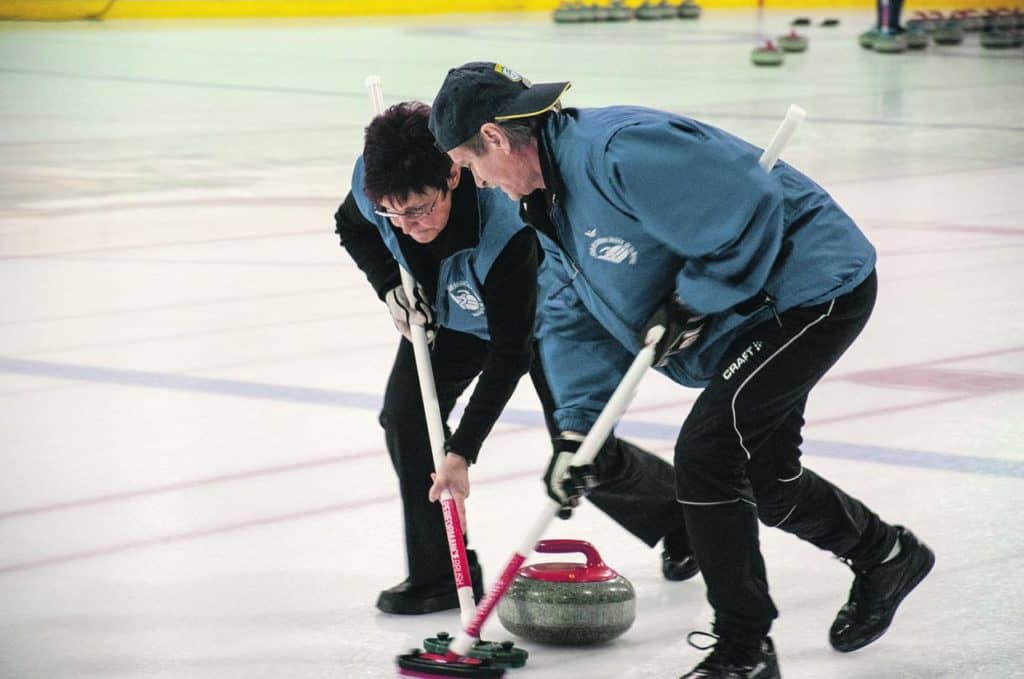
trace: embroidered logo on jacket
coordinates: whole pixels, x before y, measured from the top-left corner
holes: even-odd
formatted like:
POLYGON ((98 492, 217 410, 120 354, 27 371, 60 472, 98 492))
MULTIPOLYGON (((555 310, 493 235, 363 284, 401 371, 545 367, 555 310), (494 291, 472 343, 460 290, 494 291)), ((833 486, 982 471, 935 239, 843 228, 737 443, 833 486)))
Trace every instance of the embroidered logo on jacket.
POLYGON ((627 261, 631 266, 637 262, 637 251, 632 244, 618 237, 609 236, 596 239, 590 243, 589 254, 597 259, 617 264, 627 261))
POLYGON ((460 280, 448 285, 447 288, 448 294, 458 307, 468 312, 474 317, 478 317, 484 314, 485 310, 484 304, 475 291, 465 280, 460 280))
POLYGON ((762 345, 762 341, 755 341, 750 345, 723 371, 722 375, 723 379, 727 381, 736 374, 745 363, 757 353, 761 351, 762 345))

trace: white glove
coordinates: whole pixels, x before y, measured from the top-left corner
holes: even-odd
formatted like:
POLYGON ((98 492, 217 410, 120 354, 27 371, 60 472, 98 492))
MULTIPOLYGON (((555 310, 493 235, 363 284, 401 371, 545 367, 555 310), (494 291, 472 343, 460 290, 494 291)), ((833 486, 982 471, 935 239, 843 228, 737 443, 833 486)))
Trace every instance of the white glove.
POLYGON ((416 285, 414 291, 414 304, 410 304, 403 287, 399 285, 386 292, 385 301, 391 314, 396 327, 407 340, 412 340, 410 324, 419 325, 425 328, 428 342, 433 342, 436 327, 432 309, 421 286, 416 285))

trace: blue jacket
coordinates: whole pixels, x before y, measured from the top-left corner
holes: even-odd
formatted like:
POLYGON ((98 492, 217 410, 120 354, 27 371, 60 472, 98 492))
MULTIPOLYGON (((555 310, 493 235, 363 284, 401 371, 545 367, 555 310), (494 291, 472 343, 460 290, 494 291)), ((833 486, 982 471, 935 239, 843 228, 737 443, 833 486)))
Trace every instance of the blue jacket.
POLYGON ((548 117, 540 133, 541 164, 553 203, 549 216, 564 254, 561 276, 573 288, 548 299, 543 311, 554 332, 542 345, 542 353, 559 409, 555 416, 561 428, 587 431, 640 346, 639 332, 657 308, 673 290, 691 310, 708 316, 699 341, 673 358, 662 372, 681 385, 706 386, 732 340, 744 329, 773 317, 773 308, 763 305, 744 315, 735 308, 766 293, 773 299, 774 312, 821 303, 851 291, 872 273, 876 252, 852 220, 819 185, 781 160, 768 175, 759 166, 760 149, 715 127, 670 113, 625 106, 596 109, 570 109, 548 117), (589 336, 588 360, 567 363, 562 359, 589 336))

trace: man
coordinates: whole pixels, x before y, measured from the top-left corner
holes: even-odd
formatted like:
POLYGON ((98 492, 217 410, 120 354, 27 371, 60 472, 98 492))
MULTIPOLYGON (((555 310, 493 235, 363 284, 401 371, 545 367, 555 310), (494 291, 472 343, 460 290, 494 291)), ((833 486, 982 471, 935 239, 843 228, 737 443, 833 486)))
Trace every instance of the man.
MULTIPOLYGON (((553 407, 540 362, 534 358, 534 338, 543 322, 535 321, 539 279, 541 293, 549 288, 551 263, 540 250, 534 233, 518 218, 518 205, 497 192, 477 191, 472 177, 437 149, 428 129, 429 106, 414 102, 394 105, 367 126, 363 156, 356 161, 350 192, 336 213, 336 234, 389 310, 403 335, 389 379, 379 420, 398 479, 402 501, 409 578, 381 593, 376 606, 387 613, 420 614, 458 607, 445 530, 439 506, 429 504, 447 487, 460 506, 469 492, 468 469, 523 374, 529 372, 546 413, 556 452, 547 476, 579 443, 557 435, 550 417, 553 407), (474 378, 479 378, 455 432, 446 431, 446 457, 432 486, 433 465, 408 324, 430 325, 432 367, 442 416, 446 421, 457 399, 474 378), (415 300, 408 300, 401 285, 398 263, 405 265, 418 283, 415 300)), ((680 581, 698 572, 683 527, 682 514, 674 500, 674 473, 668 463, 624 441, 611 439, 603 451, 608 460, 599 473, 601 485, 590 498, 610 516, 650 546, 663 542, 662 570, 666 578, 680 581)), ((481 596, 481 572, 475 552, 468 553, 475 595, 481 596)), ((559 483, 551 483, 548 491, 559 500, 568 500, 559 483)))
POLYGON ((625 355, 636 355, 649 329, 659 324, 668 330, 656 347, 657 368, 677 383, 704 388, 682 426, 674 452, 678 499, 715 615, 715 649, 685 678, 768 679, 781 676, 769 631, 777 612, 769 594, 758 538, 758 518, 836 554, 854 569, 854 585, 829 634, 832 647, 847 652, 869 644, 885 632, 901 600, 929 571, 935 557, 905 528, 887 524, 864 505, 800 464, 801 427, 808 393, 857 336, 869 317, 876 294, 875 251, 856 226, 823 189, 783 162, 769 175, 758 167, 759 149, 711 126, 673 114, 634 107, 560 110, 558 103, 569 82, 531 85, 512 70, 491 62, 475 62, 450 70, 433 103, 430 130, 455 163, 472 171, 479 186, 497 187, 521 203, 522 216, 563 250, 569 288, 561 291, 545 345, 559 428, 587 432, 622 374, 609 340, 625 355), (594 358, 569 364, 548 359, 568 351, 594 358), (595 325, 604 330, 604 340, 595 343, 595 325))

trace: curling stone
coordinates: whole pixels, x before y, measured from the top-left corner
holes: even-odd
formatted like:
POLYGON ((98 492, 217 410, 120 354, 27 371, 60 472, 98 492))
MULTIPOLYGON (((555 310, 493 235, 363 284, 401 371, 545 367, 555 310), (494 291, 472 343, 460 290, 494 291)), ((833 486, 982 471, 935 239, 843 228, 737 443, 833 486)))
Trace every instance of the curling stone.
POLYGON ((784 52, 776 46, 769 40, 765 44, 755 48, 751 54, 751 59, 753 64, 759 66, 780 66, 784 61, 784 52))
POLYGON ((929 35, 919 28, 916 30, 907 30, 904 34, 906 45, 908 50, 918 50, 925 49, 929 43, 929 35))
POLYGON ((790 22, 790 26, 807 26, 811 25, 811 18, 802 16, 794 19, 790 22))
POLYGON ((840 25, 840 19, 832 17, 828 17, 823 20, 820 25, 823 27, 835 27, 840 25))
POLYGON ((659 6, 661 13, 661 18, 666 19, 677 18, 679 10, 678 6, 673 4, 667 0, 662 0, 659 6))
POLYGON ((578 3, 577 8, 580 22, 592 22, 597 21, 598 17, 597 6, 586 2, 581 3, 578 3))
POLYGON ((582 21, 582 16, 574 3, 567 2, 563 2, 553 11, 553 20, 557 23, 578 23, 582 21))
POLYGON ((682 19, 696 19, 700 17, 702 11, 701 6, 690 0, 683 0, 685 1, 678 6, 678 17, 682 19))
POLYGON ((1007 31, 996 29, 987 29, 980 34, 980 42, 981 46, 987 49, 1001 49, 1010 48, 1020 45, 1014 33, 1007 31))
POLYGON ((1016 29, 1016 17, 1007 9, 999 9, 994 11, 993 20, 996 27, 1005 31, 1011 31, 1016 29))
POLYGON ((984 19, 980 13, 973 9, 965 9, 955 14, 954 17, 960 19, 962 28, 965 32, 976 32, 981 31, 984 27, 984 19))
POLYGON ((653 20, 659 20, 663 18, 661 6, 648 0, 644 0, 635 10, 635 16, 637 19, 646 21, 653 20))
POLYGON ((913 18, 906 22, 908 26, 913 25, 919 26, 926 32, 932 32, 937 26, 937 22, 942 20, 940 12, 938 19, 926 12, 922 11, 917 11, 913 13, 913 18))
POLYGON ((609 21, 628 21, 633 19, 634 13, 632 8, 625 5, 623 0, 613 0, 609 8, 609 21))
POLYGON ((537 563, 521 569, 497 609, 499 619, 506 629, 519 636, 536 642, 556 645, 581 646, 607 642, 621 635, 633 624, 636 611, 636 597, 631 583, 606 565, 593 545, 585 541, 563 539, 539 541, 535 551, 542 553, 583 553, 586 557, 586 564, 557 562, 537 563))
POLYGON ((876 36, 874 40, 873 47, 874 51, 881 53, 887 54, 904 53, 907 49, 907 41, 904 34, 896 34, 889 31, 880 31, 876 36))
POLYGON ((808 44, 808 39, 802 35, 791 29, 790 33, 779 37, 777 42, 780 48, 785 52, 803 52, 807 50, 808 44))
POLYGON ((950 19, 945 22, 933 32, 932 38, 937 45, 956 45, 961 44, 964 38, 964 30, 962 22, 954 19, 950 19))
POLYGON ((874 43, 879 34, 879 30, 874 28, 863 32, 858 37, 858 42, 861 47, 867 49, 873 49, 874 43))

